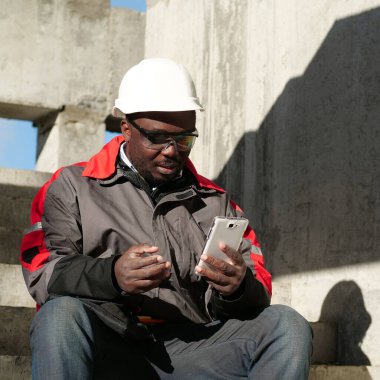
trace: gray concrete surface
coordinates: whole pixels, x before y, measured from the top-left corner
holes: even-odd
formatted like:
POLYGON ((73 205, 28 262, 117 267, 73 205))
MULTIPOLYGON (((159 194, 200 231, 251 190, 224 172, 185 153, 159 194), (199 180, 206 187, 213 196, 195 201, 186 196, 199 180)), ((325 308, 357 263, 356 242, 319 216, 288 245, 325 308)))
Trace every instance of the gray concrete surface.
POLYGON ((29 216, 31 203, 40 186, 51 177, 51 173, 36 172, 25 170, 19 170, 0 168, 0 263, 11 264, 19 264, 19 249, 24 229, 29 226, 29 216))
POLYGON ((2 380, 32 380, 31 365, 31 356, 20 356, 0 355, 0 374, 2 380))
POLYGON ((0 306, 18 307, 22 307, 35 308, 36 303, 30 295, 25 284, 22 272, 21 265, 9 264, 0 264, 0 306))
POLYGON ((23 234, 24 228, 7 228, 0 225, 0 263, 17 264, 19 263, 19 256, 20 254, 19 249, 23 234))
POLYGON ((57 168, 71 164, 75 162, 87 161, 89 157, 97 153, 104 143, 105 131, 105 117, 100 113, 93 110, 70 106, 66 106, 62 111, 58 113, 53 125, 49 119, 47 123, 39 122, 38 141, 38 157, 35 168, 41 171, 54 172, 57 168))
POLYGON ((44 171, 53 171, 62 165, 86 159, 94 152, 100 149, 103 142, 104 122, 110 112, 121 79, 125 71, 144 57, 145 14, 126 9, 110 8, 108 0, 52 1, 48 2, 40 0, 27 2, 20 0, 7 0, 2 2, 0 13, 0 33, 1 37, 0 52, 0 117, 33 120, 39 127, 40 137, 39 142, 47 141, 47 130, 55 124, 46 127, 45 119, 50 115, 58 112, 64 106, 68 107, 73 106, 83 110, 83 118, 78 118, 78 111, 73 121, 66 120, 51 131, 46 152, 39 159, 36 169, 44 171), (56 140, 64 140, 67 148, 74 133, 83 146, 74 146, 66 152, 56 140), (92 111, 92 117, 85 117, 86 111, 92 111))
POLYGON ((28 338, 30 323, 35 313, 35 309, 20 307, 12 307, 0 306, 0 355, 22 355, 20 356, 30 355, 29 339, 28 338))
POLYGON ((28 197, 34 196, 35 192, 51 177, 51 173, 38 172, 29 170, 15 169, 4 168, 0 168, 0 183, 1 195, 6 195, 8 196, 17 194, 28 197))
POLYGON ((0 61, 1 73, 0 102, 23 105, 40 106, 52 109, 58 109, 63 105, 71 105, 100 112, 107 116, 116 93, 120 80, 126 69, 141 60, 144 50, 145 15, 128 9, 111 9, 107 0, 53 1, 49 2, 38 0, 27 2, 20 0, 4 0, 0 12, 0 33, 2 40, 0 47, 0 61))
POLYGON ((311 367, 309 378, 308 380, 375 380, 380 379, 380 366, 341 366, 321 365, 317 365, 311 367))

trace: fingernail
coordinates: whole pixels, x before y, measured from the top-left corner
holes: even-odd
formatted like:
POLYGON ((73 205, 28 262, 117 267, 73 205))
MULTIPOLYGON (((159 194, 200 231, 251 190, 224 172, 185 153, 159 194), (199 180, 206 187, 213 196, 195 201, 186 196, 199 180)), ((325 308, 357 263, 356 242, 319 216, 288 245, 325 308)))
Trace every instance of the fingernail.
POLYGON ((207 260, 208 256, 206 254, 202 254, 200 258, 203 260, 207 260))
POLYGON ((163 257, 158 255, 157 258, 157 262, 162 262, 163 261, 163 257))

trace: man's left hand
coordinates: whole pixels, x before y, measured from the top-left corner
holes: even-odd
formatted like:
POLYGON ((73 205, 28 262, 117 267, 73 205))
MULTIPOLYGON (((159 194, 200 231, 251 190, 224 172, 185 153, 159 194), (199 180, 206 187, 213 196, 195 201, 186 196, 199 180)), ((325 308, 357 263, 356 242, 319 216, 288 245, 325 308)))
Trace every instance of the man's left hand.
POLYGON ((228 256, 229 260, 227 261, 221 260, 203 253, 200 259, 209 265, 206 269, 198 266, 195 268, 197 273, 205 278, 208 283, 223 296, 228 296, 234 293, 240 286, 245 276, 247 267, 243 258, 239 251, 236 251, 224 244, 220 244, 219 249, 228 256))

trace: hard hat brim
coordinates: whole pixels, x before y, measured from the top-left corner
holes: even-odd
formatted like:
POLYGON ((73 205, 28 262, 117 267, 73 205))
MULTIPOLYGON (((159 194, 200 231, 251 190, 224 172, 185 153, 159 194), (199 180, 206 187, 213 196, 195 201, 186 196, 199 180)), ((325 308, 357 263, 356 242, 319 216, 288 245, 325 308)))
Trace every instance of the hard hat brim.
POLYGON ((189 98, 188 101, 184 102, 182 100, 181 104, 176 104, 173 102, 170 107, 163 107, 156 104, 146 104, 142 109, 141 104, 123 104, 123 101, 119 99, 115 99, 115 106, 113 107, 112 114, 114 117, 123 118, 126 114, 130 114, 138 112, 156 112, 154 111, 163 112, 176 112, 196 110, 203 112, 204 108, 199 102, 198 98, 189 98))

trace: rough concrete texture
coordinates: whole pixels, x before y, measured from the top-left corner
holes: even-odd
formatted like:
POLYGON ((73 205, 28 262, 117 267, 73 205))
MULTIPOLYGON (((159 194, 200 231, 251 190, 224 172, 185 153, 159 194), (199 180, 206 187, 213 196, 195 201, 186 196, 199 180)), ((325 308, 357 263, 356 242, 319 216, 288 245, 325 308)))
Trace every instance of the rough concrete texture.
POLYGON ((47 129, 44 124, 39 126, 38 140, 39 144, 38 149, 40 151, 36 165, 36 170, 40 170, 54 172, 57 168, 71 164, 75 162, 87 161, 89 157, 96 153, 104 143, 105 124, 101 114, 90 110, 76 107, 68 106, 58 114, 53 126, 48 125, 47 129))
POLYGON ((30 295, 25 284, 23 276, 21 267, 20 265, 0 264, 0 305, 4 306, 19 307, 26 307, 33 308, 37 305, 30 295))
POLYGON ((1 217, 0 222, 0 263, 13 264, 19 263, 19 249, 24 229, 29 226, 29 212, 32 200, 39 188, 46 181, 50 178, 51 173, 36 172, 25 170, 17 170, 0 168, 0 213, 1 217))
POLYGON ((20 307, 12 307, 0 306, 0 355, 29 355, 30 353, 29 341, 28 337, 30 324, 32 319, 35 314, 35 309, 20 307))
POLYGON ((146 56, 162 56, 182 61, 193 74, 207 111, 199 118, 201 135, 191 156, 202 174, 213 177, 230 191, 234 199, 244 207, 262 243, 269 267, 276 278, 286 286, 290 284, 293 290, 290 304, 307 317, 322 318, 341 323, 339 328, 340 344, 338 361, 343 364, 380 365, 379 331, 380 309, 380 283, 374 279, 379 278, 378 249, 380 241, 380 181, 376 164, 380 158, 380 112, 378 108, 380 64, 380 1, 326 0, 307 5, 294 1, 248 1, 210 2, 202 0, 184 3, 174 0, 150 0, 148 4, 146 32, 146 56), (357 309, 344 303, 350 299, 357 309), (344 319, 344 307, 348 307, 350 311, 344 319))
POLYGON ((32 380, 31 365, 31 356, 14 356, 4 355, 0 357, 0 374, 2 380, 32 380))
POLYGON ((314 364, 328 364, 337 363, 338 355, 338 341, 337 326, 335 323, 321 322, 316 322, 314 323, 310 323, 313 331, 313 350, 311 362, 314 364))
POLYGON ((39 127, 40 142, 47 142, 46 149, 40 157, 37 164, 37 170, 54 171, 61 165, 87 159, 102 146, 104 139, 105 119, 111 112, 121 78, 128 69, 143 58, 144 46, 145 14, 126 9, 111 9, 108 0, 52 1, 35 0, 30 2, 7 0, 2 3, 0 11, 0 33, 1 37, 0 52, 0 117, 33 120, 39 127), (88 110, 93 115, 89 118, 78 119, 79 113, 71 120, 60 122, 49 132, 50 125, 46 125, 45 120, 52 113, 57 113, 64 106, 73 106, 83 110, 83 117, 88 110), (72 146, 72 137, 76 137, 77 142, 72 146))
POLYGON ((24 195, 30 196, 38 189, 51 177, 51 173, 38 172, 27 170, 18 169, 0 168, 0 187, 2 195, 18 193, 24 195), (18 190, 15 190, 17 186, 18 190))
POLYGON ((335 366, 319 365, 317 366, 312 366, 310 372, 308 380, 375 380, 380 379, 380 366, 335 366))
POLYGON ((19 254, 20 256, 19 250, 20 244, 23 236, 24 228, 7 228, 0 225, 0 263, 17 264, 19 263, 19 254))
POLYGON ((143 55, 145 19, 144 14, 125 9, 111 9, 108 0, 50 1, 37 0, 29 2, 18 0, 4 0, 0 12, 0 33, 2 40, 0 47, 1 86, 0 91, 0 101, 13 104, 40 105, 53 109, 58 109, 63 105, 73 105, 98 111, 106 115, 110 112, 110 95, 115 93, 115 87, 118 83, 123 72, 141 59, 143 55))

